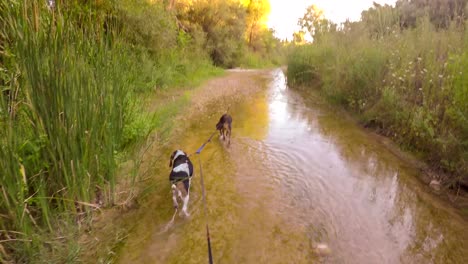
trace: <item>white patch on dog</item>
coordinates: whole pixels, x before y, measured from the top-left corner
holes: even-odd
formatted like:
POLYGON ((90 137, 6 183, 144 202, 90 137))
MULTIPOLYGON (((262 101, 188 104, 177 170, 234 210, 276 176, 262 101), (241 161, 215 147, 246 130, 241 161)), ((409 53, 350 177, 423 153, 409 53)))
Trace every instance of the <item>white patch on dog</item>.
POLYGON ((178 192, 177 188, 175 184, 172 184, 172 194, 173 194, 172 196, 174 208, 178 208, 177 196, 177 192, 178 192))
POLYGON ((182 164, 181 164, 176 167, 174 167, 173 171, 176 172, 176 173, 181 171, 186 172, 187 176, 187 178, 190 174, 188 163, 184 163, 182 164))
MULTIPOLYGON (((189 161, 187 161, 184 163, 180 164, 172 169, 172 172, 176 173, 183 172, 187 175, 189 182, 188 190, 182 189, 180 188, 186 188, 182 185, 184 180, 172 185, 172 190, 174 206, 177 212, 178 205, 178 201, 177 195, 181 200, 183 205, 181 210, 179 214, 180 216, 184 215, 187 217, 189 217, 188 209, 189 195, 191 183, 189 161)), ((176 150, 172 159, 172 163, 180 156, 187 156, 184 152, 180 150, 176 150)), ((188 156, 187 159, 188 160, 188 156)))
POLYGON ((187 210, 188 209, 188 205, 190 192, 191 182, 191 178, 189 178, 189 187, 186 197, 182 199, 183 201, 183 205, 182 210, 187 218, 188 217, 190 216, 190 215, 187 210))
POLYGON ((178 188, 180 188, 186 188, 182 186, 177 187, 174 183, 172 186, 172 196, 174 207, 174 208, 178 209, 178 201, 177 196, 179 197, 182 202, 182 208, 179 214, 181 216, 185 215, 185 217, 189 217, 190 215, 188 212, 188 206, 190 194, 191 179, 189 179, 189 188, 187 192, 186 193, 184 189, 184 193, 178 188))
POLYGON ((179 150, 177 150, 175 156, 174 154, 173 162, 176 158, 177 159, 178 156, 182 155, 186 155, 183 151, 179 150))
POLYGON ((182 210, 187 217, 191 216, 190 215, 187 211, 188 204, 189 200, 189 194, 187 194, 185 198, 183 200, 183 205, 182 210))

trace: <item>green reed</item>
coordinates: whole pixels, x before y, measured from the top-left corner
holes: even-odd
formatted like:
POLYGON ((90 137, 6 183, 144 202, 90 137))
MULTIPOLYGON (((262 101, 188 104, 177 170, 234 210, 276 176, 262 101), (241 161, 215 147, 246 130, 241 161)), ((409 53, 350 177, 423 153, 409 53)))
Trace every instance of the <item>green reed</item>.
MULTIPOLYGON (((55 1, 57 5, 53 9, 43 1, 12 0, 0 2, 0 135, 0 262, 62 262, 77 261, 80 249, 78 232, 96 207, 112 206, 115 200, 117 162, 133 153, 131 149, 154 129, 161 129, 160 124, 171 118, 181 107, 171 104, 157 106, 154 113, 145 113, 141 98, 149 94, 175 86, 193 85, 210 76, 219 74, 220 70, 214 67, 199 42, 175 28, 175 18, 159 3, 123 1, 110 5, 111 1, 55 1), (148 31, 146 27, 150 22, 152 30, 148 31), (171 25, 173 30, 168 30, 167 25, 171 25)), ((136 173, 122 177, 139 177, 136 173)), ((119 179, 124 181, 136 179, 119 179)))
POLYGON ((41 2, 30 1, 13 1, 0 4, 3 27, 2 35, 9 43, 3 48, 10 54, 1 62, 16 72, 7 72, 1 99, 0 126, 0 173, 1 181, 0 218, 0 238, 7 241, 3 245, 7 252, 14 252, 18 256, 29 256, 34 249, 48 243, 39 234, 50 231, 60 234, 60 221, 72 219, 93 209, 96 203, 112 204, 115 184, 115 157, 126 121, 126 112, 130 88, 125 59, 125 52, 109 32, 102 31, 102 24, 97 23, 91 18, 81 17, 79 22, 58 8, 52 9, 41 2))

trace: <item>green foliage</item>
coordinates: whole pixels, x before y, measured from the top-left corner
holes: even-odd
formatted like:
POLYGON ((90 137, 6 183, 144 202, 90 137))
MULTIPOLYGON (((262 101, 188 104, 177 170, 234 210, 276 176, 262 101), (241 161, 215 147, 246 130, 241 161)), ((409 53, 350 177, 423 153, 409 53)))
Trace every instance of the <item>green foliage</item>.
POLYGON ((296 45, 300 45, 305 43, 305 31, 301 30, 293 33, 293 38, 292 42, 296 45))
POLYGON ((390 34, 395 28, 399 22, 399 11, 391 6, 387 4, 383 6, 374 2, 372 7, 367 10, 362 12, 362 22, 370 35, 373 37, 378 38, 390 34))
POLYGON ((88 211, 89 207, 83 205, 95 199, 96 189, 102 190, 111 198, 107 202, 112 203, 112 192, 115 181, 114 173, 115 165, 113 156, 117 148, 126 119, 125 112, 128 102, 128 83, 125 65, 121 62, 120 47, 116 42, 111 53, 107 35, 102 34, 99 27, 88 27, 86 33, 66 16, 35 3, 14 3, 1 6, 2 14, 5 10, 9 15, 3 16, 6 22, 3 34, 12 41, 6 48, 15 55, 6 59, 19 74, 15 79, 9 79, 9 92, 1 94, 2 112, 9 113, 4 119, 0 153, 0 169, 2 196, 0 206, 1 214, 9 220, 1 222, 1 230, 19 230, 31 243, 14 243, 8 246, 7 250, 24 249, 25 254, 40 246, 41 242, 34 234, 41 225, 51 230, 57 223, 53 215, 58 212, 67 211, 78 213, 88 211), (15 90, 15 97, 10 95, 15 90))
POLYGON ((265 23, 266 17, 269 11, 269 2, 262 0, 248 0, 244 1, 234 0, 230 0, 226 1, 222 0, 211 1, 205 0, 198 0, 194 1, 177 1, 176 10, 179 27, 207 51, 211 59, 215 65, 230 68, 238 66, 259 66, 264 67, 263 63, 270 64, 276 64, 282 62, 284 55, 284 44, 274 36, 274 32, 266 28, 265 23))
POLYGON ((237 1, 227 1, 217 0, 215 1, 201 0, 178 3, 177 16, 184 29, 189 33, 194 36, 200 35, 201 31, 205 34, 206 38, 205 46, 211 58, 215 65, 227 67, 231 67, 235 66, 238 59, 241 55, 239 52, 241 48, 245 43, 243 38, 245 29, 245 23, 246 9, 237 1))
POLYGON ((277 66, 286 64, 286 58, 289 51, 286 43, 280 41, 274 37, 274 31, 270 29, 261 31, 261 38, 257 38, 255 45, 255 49, 247 47, 243 47, 241 52, 242 56, 240 57, 238 62, 238 66, 246 68, 263 68, 277 66))
POLYGON ((0 240, 4 240, 1 261, 31 262, 36 254, 48 254, 48 250, 61 251, 63 255, 54 257, 54 262, 64 262, 67 257, 75 259, 79 248, 76 243, 50 242, 45 249, 43 239, 50 235, 66 237, 71 242, 77 228, 67 224, 83 218, 97 203, 107 207, 113 204, 116 179, 117 155, 130 145, 143 138, 167 116, 173 115, 174 111, 164 112, 162 108, 153 115, 144 115, 139 98, 145 93, 169 87, 193 84, 218 72, 213 66, 197 40, 177 28, 175 17, 158 4, 153 5, 146 2, 120 1, 118 5, 110 5, 110 1, 66 2, 56 1, 54 8, 43 2, 15 1, 0 3, 1 36, 0 71, 0 199, 0 240))
POLYGON ((337 29, 337 25, 329 20, 325 19, 324 16, 323 11, 315 5, 311 5, 307 8, 303 17, 298 20, 298 25, 303 29, 298 33, 293 34, 293 37, 298 40, 300 40, 300 32, 308 32, 314 41, 320 41, 321 36, 329 32, 335 32, 337 29))
POLYGON ((466 16, 466 8, 467 0, 434 0, 430 1, 422 0, 398 0, 396 3, 396 10, 398 10, 399 16, 400 26, 406 28, 411 27, 415 27, 419 18, 427 15, 432 24, 438 28, 448 28, 452 22, 462 25, 466 16))
POLYGON ((304 85, 314 83, 321 83, 320 73, 317 67, 323 63, 323 58, 327 52, 318 53, 316 49, 312 49, 306 46, 297 46, 290 55, 288 59, 288 68, 287 75, 288 83, 294 86, 300 85, 304 85))
POLYGON ((267 16, 270 11, 270 6, 269 1, 265 0, 249 0, 247 4, 247 12, 246 27, 247 25, 246 33, 246 37, 249 47, 253 49, 253 50, 257 50, 257 42, 264 40, 261 35, 266 31, 264 26, 265 22, 267 16))
MULTIPOLYGON (((288 61, 288 82, 292 85, 305 85, 319 89, 324 96, 354 112, 361 114, 366 125, 373 126, 386 135, 390 136, 403 145, 423 154, 426 159, 437 167, 466 179, 468 172, 467 162, 468 152, 468 96, 468 84, 465 72, 468 67, 466 40, 468 34, 457 18, 453 18, 450 24, 435 22, 440 13, 422 14, 417 17, 414 28, 407 28, 406 23, 398 24, 401 7, 382 6, 375 4, 372 8, 362 13, 362 21, 355 23, 344 23, 338 32, 328 31, 309 45, 296 46, 288 61)), ((417 1, 410 1, 412 5, 417 1)))
POLYGON ((165 11, 165 7, 160 3, 150 4, 145 0, 135 0, 133 1, 125 0, 123 1, 119 1, 117 5, 119 23, 124 24, 123 30, 123 34, 126 38, 127 42, 135 46, 143 47, 148 50, 151 54, 157 57, 165 54, 167 49, 172 49, 177 48, 177 44, 178 30, 176 22, 171 13, 165 11))

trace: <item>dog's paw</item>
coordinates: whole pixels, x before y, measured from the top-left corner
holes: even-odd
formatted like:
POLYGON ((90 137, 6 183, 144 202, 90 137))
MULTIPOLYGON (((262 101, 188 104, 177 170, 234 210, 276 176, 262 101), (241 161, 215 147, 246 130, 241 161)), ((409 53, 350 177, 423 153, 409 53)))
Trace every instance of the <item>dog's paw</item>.
POLYGON ((180 217, 185 217, 186 218, 190 217, 190 214, 185 210, 181 210, 179 214, 180 217))

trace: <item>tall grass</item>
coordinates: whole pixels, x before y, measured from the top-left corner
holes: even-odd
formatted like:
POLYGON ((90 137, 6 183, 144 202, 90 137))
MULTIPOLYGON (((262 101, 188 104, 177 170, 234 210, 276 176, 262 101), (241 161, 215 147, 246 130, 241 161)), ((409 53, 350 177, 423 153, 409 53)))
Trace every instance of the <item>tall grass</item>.
MULTIPOLYGON (((209 60, 208 55, 196 48, 192 39, 183 33, 171 32, 174 37, 164 43, 147 42, 140 39, 133 42, 124 19, 130 17, 119 12, 131 12, 126 9, 105 11, 103 17, 93 8, 86 11, 73 9, 79 4, 73 2, 68 6, 60 6, 60 0, 54 8, 49 7, 45 1, 1 1, 0 9, 0 113, 0 262, 14 261, 19 263, 42 262, 45 255, 57 257, 45 262, 58 262, 73 261, 79 250, 76 239, 76 231, 89 212, 99 207, 113 205, 115 197, 117 158, 126 147, 147 135, 157 124, 146 125, 143 117, 140 98, 148 93, 174 86, 182 86, 196 82, 217 72, 209 60)), ((154 29, 163 32, 167 29, 155 25, 154 29)), ((151 8, 162 10, 160 6, 146 4, 151 8)), ((166 15, 162 22, 167 23, 170 17, 166 15)), ((138 19, 151 19, 148 15, 138 19)), ((160 116, 151 116, 156 120, 160 116)))
POLYGON ((12 242, 6 244, 7 251, 13 251, 20 256, 27 256, 43 243, 41 236, 36 236, 38 231, 54 230, 68 215, 63 213, 63 220, 54 216, 60 212, 69 212, 74 216, 84 213, 99 203, 111 204, 113 200, 113 190, 115 183, 115 163, 114 158, 124 127, 128 102, 129 82, 124 61, 119 51, 119 43, 111 43, 111 37, 104 34, 98 26, 93 29, 91 21, 83 21, 88 27, 80 27, 58 9, 53 10, 36 2, 23 2, 1 3, 2 21, 6 27, 3 32, 11 44, 7 48, 12 54, 8 59, 13 71, 1 98, 2 108, 0 162, 1 190, 2 196, 0 200, 2 239, 12 242), (14 99, 12 93, 18 94, 14 99))
POLYGON ((423 17, 416 28, 401 30, 397 27, 389 28, 388 33, 376 38, 368 33, 367 29, 361 22, 340 31, 327 33, 317 43, 297 47, 288 59, 288 81, 292 85, 304 85, 317 89, 330 100, 358 114, 366 125, 374 126, 381 132, 393 138, 404 146, 417 152, 435 167, 452 173, 457 176, 448 182, 455 183, 467 179, 468 173, 468 118, 467 51, 468 32, 455 24, 446 29, 436 29, 427 17, 423 17))

